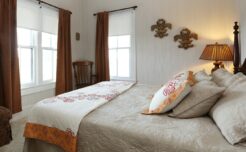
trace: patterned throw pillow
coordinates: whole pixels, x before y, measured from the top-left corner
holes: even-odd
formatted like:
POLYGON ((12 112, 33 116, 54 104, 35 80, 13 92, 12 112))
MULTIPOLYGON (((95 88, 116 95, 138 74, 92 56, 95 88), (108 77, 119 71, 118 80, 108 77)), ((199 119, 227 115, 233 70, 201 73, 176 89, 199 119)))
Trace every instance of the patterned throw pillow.
POLYGON ((187 72, 186 72, 176 75, 173 80, 170 81, 155 93, 154 97, 153 97, 149 107, 143 114, 161 114, 167 112, 171 110, 178 104, 182 101, 183 98, 191 92, 191 85, 195 84, 193 77, 193 72, 189 71, 187 72))
POLYGON ((181 81, 187 81, 192 87, 197 81, 196 82, 195 78, 192 71, 184 71, 186 72, 182 72, 178 74, 175 76, 174 75, 174 79, 181 81))

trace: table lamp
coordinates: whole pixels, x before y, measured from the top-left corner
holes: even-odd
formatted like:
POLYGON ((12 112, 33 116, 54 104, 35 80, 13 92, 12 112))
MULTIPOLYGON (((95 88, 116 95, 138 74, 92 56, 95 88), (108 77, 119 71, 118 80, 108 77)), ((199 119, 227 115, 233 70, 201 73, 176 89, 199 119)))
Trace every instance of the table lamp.
POLYGON ((212 69, 212 73, 221 67, 223 67, 222 61, 233 61, 233 55, 230 48, 227 44, 220 44, 216 43, 214 44, 210 44, 206 46, 200 58, 201 59, 206 60, 210 60, 215 61, 214 64, 215 67, 212 69))

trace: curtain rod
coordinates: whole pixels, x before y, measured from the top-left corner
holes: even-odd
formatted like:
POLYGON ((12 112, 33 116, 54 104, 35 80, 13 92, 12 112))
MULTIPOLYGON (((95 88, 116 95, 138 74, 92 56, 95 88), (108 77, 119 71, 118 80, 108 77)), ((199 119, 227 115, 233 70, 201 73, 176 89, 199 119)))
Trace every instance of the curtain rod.
MULTIPOLYGON (((139 7, 137 6, 132 6, 134 7, 129 7, 115 10, 109 11, 108 12, 110 13, 120 11, 131 9, 132 9, 136 10, 135 9, 139 7)), ((95 13, 93 15, 95 16, 99 13, 95 13)))
MULTIPOLYGON (((41 0, 35 0, 38 1, 39 4, 44 4, 50 6, 59 10, 59 9, 63 9, 64 11, 64 9, 51 4, 43 1, 41 0)), ((71 10, 70 12, 69 10, 70 14, 72 14, 71 10)))

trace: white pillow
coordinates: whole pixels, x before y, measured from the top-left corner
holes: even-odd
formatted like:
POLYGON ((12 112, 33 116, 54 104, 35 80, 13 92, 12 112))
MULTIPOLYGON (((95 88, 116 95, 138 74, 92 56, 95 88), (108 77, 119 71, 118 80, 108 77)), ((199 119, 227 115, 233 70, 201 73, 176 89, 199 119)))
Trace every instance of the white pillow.
POLYGON ((240 143, 246 141, 246 77, 241 75, 241 77, 237 79, 230 85, 228 87, 224 94, 224 95, 218 102, 210 111, 210 115, 220 129, 225 138, 227 139, 229 143, 234 144, 240 143))
POLYGON ((218 85, 222 87, 228 87, 228 84, 226 83, 233 75, 233 74, 229 72, 225 69, 219 69, 215 71, 212 73, 212 75, 213 81, 218 85))
POLYGON ((169 111, 175 107, 186 95, 190 93, 191 89, 191 88, 190 84, 194 84, 194 82, 192 82, 193 73, 189 71, 188 72, 182 73, 178 75, 175 76, 173 80, 170 81, 155 93, 154 97, 153 97, 148 110, 143 113, 146 114, 161 114, 169 111))
POLYGON ((206 70, 201 70, 203 71, 200 71, 194 74, 194 77, 197 82, 204 81, 205 80, 209 81, 212 80, 212 77, 208 75, 205 71, 206 70))
POLYGON ((195 81, 194 75, 192 71, 186 71, 182 72, 174 76, 174 79, 181 81, 186 81, 192 86, 196 83, 196 79, 195 81))
POLYGON ((215 82, 203 80, 204 81, 199 82, 192 87, 192 91, 191 92, 178 106, 173 109, 172 113, 169 114, 169 116, 179 118, 194 118, 206 115, 210 110, 215 103, 216 105, 216 103, 221 96, 225 89, 224 87, 218 87, 215 83, 215 82))
POLYGON ((234 82, 235 82, 239 79, 244 77, 246 76, 242 73, 238 73, 229 78, 224 82, 224 86, 229 87, 233 86, 234 82))

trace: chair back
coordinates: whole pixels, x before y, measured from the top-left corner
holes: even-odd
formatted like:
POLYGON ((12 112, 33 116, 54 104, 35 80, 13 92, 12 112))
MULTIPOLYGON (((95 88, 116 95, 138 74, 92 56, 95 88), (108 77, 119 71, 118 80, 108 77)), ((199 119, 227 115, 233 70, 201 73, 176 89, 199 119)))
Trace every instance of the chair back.
POLYGON ((77 90, 79 88, 87 87, 86 86, 92 85, 92 70, 93 62, 89 61, 75 61, 77 62, 73 62, 74 73, 77 90))

